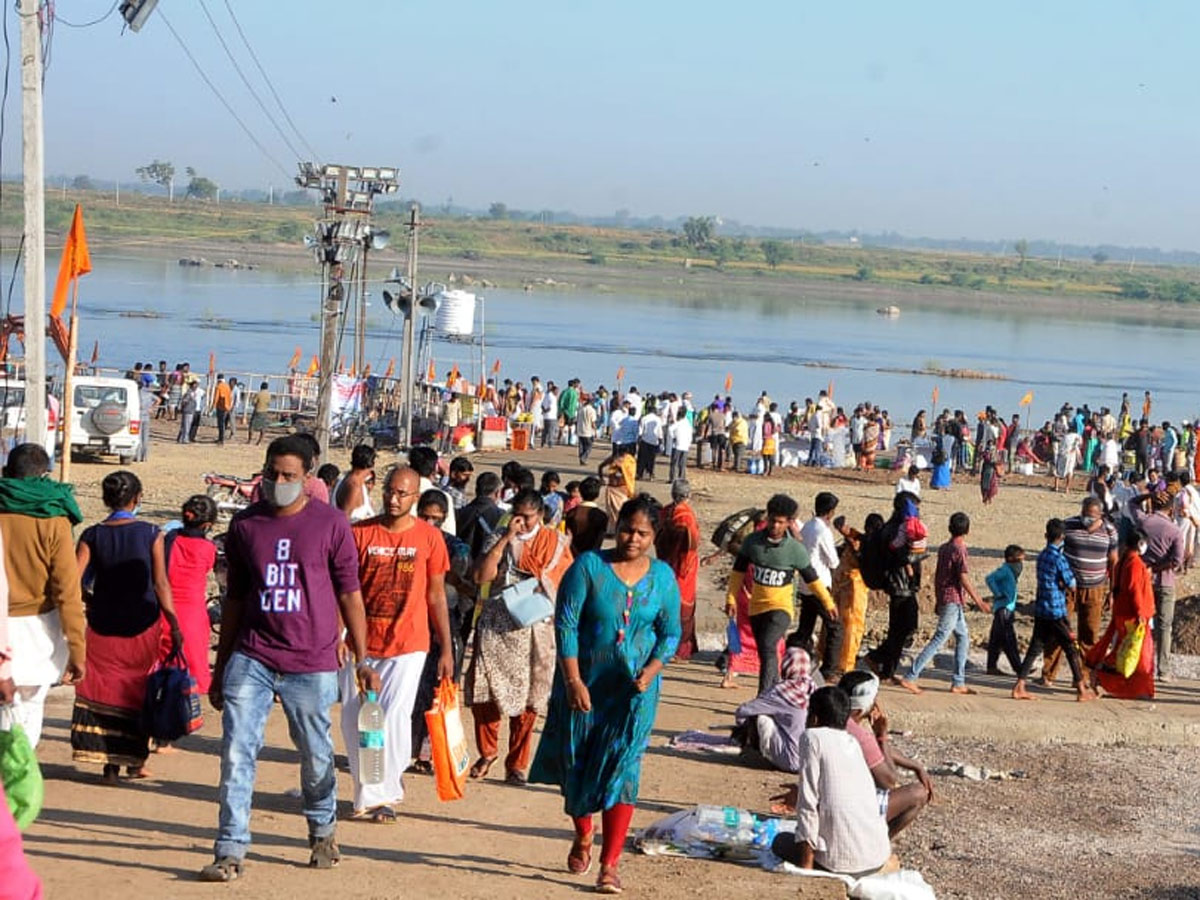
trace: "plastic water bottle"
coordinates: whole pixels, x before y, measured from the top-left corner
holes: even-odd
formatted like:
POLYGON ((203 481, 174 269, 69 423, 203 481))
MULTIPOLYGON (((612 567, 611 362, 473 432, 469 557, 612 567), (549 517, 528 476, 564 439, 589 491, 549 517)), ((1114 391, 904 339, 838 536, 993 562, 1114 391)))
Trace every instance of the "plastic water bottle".
POLYGON ((749 812, 735 807, 722 807, 702 805, 697 807, 697 819, 696 832, 698 837, 706 842, 725 845, 748 845, 753 842, 755 817, 749 812))
POLYGON ((383 782, 385 769, 384 748, 384 712, 377 700, 377 692, 367 691, 366 702, 361 704, 357 721, 359 737, 358 762, 358 776, 361 784, 377 784, 383 782))

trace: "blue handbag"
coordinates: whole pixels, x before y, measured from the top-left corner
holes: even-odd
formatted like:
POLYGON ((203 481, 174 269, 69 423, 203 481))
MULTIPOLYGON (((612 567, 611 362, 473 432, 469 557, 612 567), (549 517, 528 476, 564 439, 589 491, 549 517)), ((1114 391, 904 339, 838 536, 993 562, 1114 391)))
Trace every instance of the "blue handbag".
POLYGON ((176 650, 170 654, 157 669, 150 674, 147 680, 147 691, 142 712, 142 730, 156 741, 166 742, 175 741, 200 728, 203 722, 197 684, 190 674, 180 651, 176 650))
POLYGON ((731 654, 740 654, 743 649, 739 628, 736 618, 731 617, 728 621, 726 630, 727 648, 731 654))
POLYGON ((540 591, 541 585, 539 579, 530 577, 518 582, 502 591, 499 598, 504 604, 509 614, 520 627, 528 627, 552 617, 555 611, 554 604, 545 594, 540 591))

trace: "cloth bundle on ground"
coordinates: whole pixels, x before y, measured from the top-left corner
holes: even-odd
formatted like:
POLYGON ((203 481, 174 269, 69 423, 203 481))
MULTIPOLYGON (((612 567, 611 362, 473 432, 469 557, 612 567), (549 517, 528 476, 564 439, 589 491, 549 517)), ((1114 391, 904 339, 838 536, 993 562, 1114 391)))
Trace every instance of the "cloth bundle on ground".
MULTIPOLYGON (((642 854, 709 859, 720 859, 758 866, 768 871, 807 877, 836 879, 845 885, 849 897, 859 900, 935 900, 934 892, 917 871, 908 870, 856 878, 815 870, 802 870, 781 860, 768 848, 756 847, 757 829, 743 829, 745 839, 714 841, 706 834, 701 819, 701 807, 680 811, 656 822, 637 835, 635 845, 642 854)), ((796 825, 795 819, 765 820, 739 809, 726 810, 727 817, 742 821, 772 822, 771 830, 777 833, 794 832, 796 825)))

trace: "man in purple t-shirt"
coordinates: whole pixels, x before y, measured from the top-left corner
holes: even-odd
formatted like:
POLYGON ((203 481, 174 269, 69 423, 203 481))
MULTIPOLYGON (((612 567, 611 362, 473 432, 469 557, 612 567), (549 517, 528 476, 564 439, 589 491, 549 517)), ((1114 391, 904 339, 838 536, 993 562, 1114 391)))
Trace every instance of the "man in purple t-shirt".
POLYGON ((268 448, 262 482, 262 500, 235 516, 227 534, 228 589, 222 612, 222 628, 209 699, 223 713, 219 830, 214 849, 215 861, 200 872, 200 880, 224 882, 239 878, 250 842, 249 824, 257 758, 274 698, 278 696, 301 761, 301 787, 311 850, 310 867, 329 868, 341 858, 335 839, 336 783, 330 709, 337 700, 337 669, 346 661, 340 657, 340 619, 345 622, 357 667, 359 690, 379 690, 379 675, 366 665, 366 623, 358 576, 357 552, 345 514, 327 504, 312 501, 303 489, 314 465, 311 447, 296 435, 275 439, 268 448))

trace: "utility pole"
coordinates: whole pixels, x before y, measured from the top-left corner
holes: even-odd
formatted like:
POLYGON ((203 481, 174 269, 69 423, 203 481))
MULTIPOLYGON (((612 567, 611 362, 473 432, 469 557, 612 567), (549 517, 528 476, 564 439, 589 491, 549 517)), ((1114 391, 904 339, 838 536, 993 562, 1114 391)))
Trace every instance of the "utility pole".
POLYGON ((403 432, 406 444, 412 447, 412 416, 416 370, 414 347, 415 323, 418 313, 417 263, 419 227, 419 209, 416 203, 411 205, 409 227, 410 231, 409 250, 407 264, 407 278, 411 293, 411 310, 404 323, 402 354, 404 375, 402 385, 402 412, 403 432))
MULTIPOLYGON (((375 195, 396 192, 400 183, 396 167, 352 167, 328 164, 300 163, 296 182, 300 187, 319 190, 326 216, 316 223, 315 236, 306 236, 305 242, 322 268, 321 324, 322 335, 315 434, 323 456, 327 454, 332 421, 333 380, 339 348, 340 326, 348 312, 347 300, 346 265, 351 265, 350 278, 361 253, 361 285, 366 283, 365 264, 368 249, 383 250, 387 245, 389 236, 386 231, 372 228, 370 221, 375 195)), ((360 330, 356 331, 355 356, 366 356, 359 349, 365 340, 365 314, 360 307, 360 330)), ((366 302, 360 293, 360 303, 366 302)))
MULTIPOLYGON (((46 427, 46 339, 44 211, 44 145, 42 91, 43 72, 39 11, 39 0, 19 0, 21 49, 24 222, 24 291, 26 440, 39 445, 45 445, 46 427)), ((64 398, 64 410, 69 411, 70 398, 64 398)))

